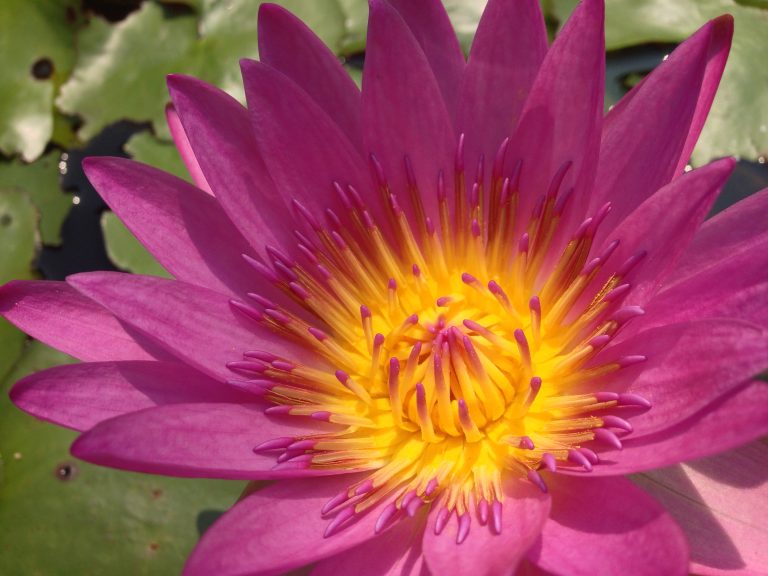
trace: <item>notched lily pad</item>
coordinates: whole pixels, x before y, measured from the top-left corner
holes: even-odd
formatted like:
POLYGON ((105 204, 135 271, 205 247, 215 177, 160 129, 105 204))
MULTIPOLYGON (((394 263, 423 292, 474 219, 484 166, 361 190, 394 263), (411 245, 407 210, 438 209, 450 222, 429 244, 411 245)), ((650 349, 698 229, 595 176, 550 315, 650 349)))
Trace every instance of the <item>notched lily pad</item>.
POLYGON ((0 52, 3 56, 3 80, 0 84, 0 151, 8 156, 20 154, 25 161, 32 161, 41 155, 52 134, 53 128, 53 98, 58 85, 68 76, 74 61, 74 36, 79 3, 75 0, 51 0, 31 2, 27 0, 3 0, 0 4, 0 52))

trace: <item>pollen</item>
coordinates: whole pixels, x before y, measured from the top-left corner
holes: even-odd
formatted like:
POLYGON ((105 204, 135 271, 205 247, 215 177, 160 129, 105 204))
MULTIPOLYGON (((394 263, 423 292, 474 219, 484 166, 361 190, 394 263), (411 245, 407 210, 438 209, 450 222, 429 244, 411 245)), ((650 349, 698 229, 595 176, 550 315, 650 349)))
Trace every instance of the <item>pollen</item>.
POLYGON ((624 305, 633 269, 642 262, 643 253, 608 267, 617 242, 607 243, 597 254, 593 242, 610 204, 574 226, 569 208, 573 190, 565 185, 571 165, 565 162, 533 206, 522 206, 519 197, 520 162, 503 177, 507 140, 499 149, 487 191, 481 161, 473 182, 464 172, 463 136, 459 140, 453 190, 423 191, 417 189, 408 158, 403 163, 409 178, 408 191, 392 191, 375 157, 370 157, 384 209, 377 220, 352 186, 337 182, 332 185, 342 210, 327 210, 324 223, 295 200, 293 206, 297 216, 297 259, 270 248, 271 266, 247 259, 262 276, 289 296, 298 306, 281 306, 255 294, 250 302, 232 301, 249 318, 317 353, 328 368, 318 368, 262 350, 246 351, 243 360, 229 364, 238 377, 230 383, 258 394, 271 404, 266 412, 331 423, 324 431, 295 438, 278 438, 256 447, 255 451, 275 453, 277 469, 308 468, 365 473, 323 508, 329 537, 373 508, 379 509, 376 532, 426 506, 437 508, 436 533, 455 515, 459 544, 468 536, 472 517, 495 533, 501 532, 502 482, 511 477, 526 479, 546 492, 544 470, 592 470, 599 462, 599 445, 621 449, 621 436, 632 431, 631 423, 616 413, 624 405, 651 407, 643 397, 603 390, 596 384, 611 373, 646 360, 641 354, 599 362, 599 353, 642 308, 624 305), (426 193, 437 194, 438 215, 427 216, 421 198, 426 193), (396 192, 403 194, 409 211, 402 207, 396 192))

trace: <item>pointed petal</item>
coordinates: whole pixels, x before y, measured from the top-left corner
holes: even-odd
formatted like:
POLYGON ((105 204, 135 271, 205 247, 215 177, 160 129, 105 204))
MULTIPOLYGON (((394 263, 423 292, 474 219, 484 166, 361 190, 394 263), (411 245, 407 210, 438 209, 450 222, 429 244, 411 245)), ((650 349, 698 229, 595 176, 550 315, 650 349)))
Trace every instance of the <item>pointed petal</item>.
POLYGON ((172 104, 168 104, 165 108, 167 124, 175 145, 193 181, 197 187, 209 194, 213 194, 209 185, 195 156, 188 138, 187 137, 177 112, 172 104))
POLYGON ((188 560, 184 572, 185 576, 261 574, 276 575, 344 551, 375 537, 374 526, 377 516, 376 508, 335 535, 324 539, 323 534, 330 520, 321 515, 321 509, 329 500, 362 477, 355 475, 350 476, 282 481, 253 493, 242 500, 222 517, 206 532, 188 560))
POLYGON ((444 7, 439 0, 384 0, 394 7, 405 22, 422 49, 435 76, 448 111, 453 118, 457 107, 462 75, 465 65, 462 50, 444 7))
POLYGON ((460 544, 456 544, 458 524, 453 517, 440 535, 436 535, 434 528, 437 515, 434 509, 430 515, 424 537, 423 548, 428 567, 433 574, 471 574, 479 576, 493 576, 504 573, 517 565, 540 534, 549 512, 550 498, 531 483, 515 479, 507 482, 504 488, 506 497, 503 502, 502 530, 500 534, 494 534, 488 526, 481 526, 476 518, 466 540, 460 544))
POLYGON ((17 382, 10 391, 10 398, 20 408, 38 418, 80 431, 89 429, 102 421, 124 414, 163 404, 198 402, 252 402, 255 398, 224 385, 183 364, 164 362, 136 361, 117 362, 93 362, 59 366, 35 373, 17 382))
POLYGON ((50 346, 84 361, 166 359, 171 357, 145 336, 129 328, 102 306, 79 293, 63 282, 44 281, 12 281, 0 287, 0 314, 24 332, 50 346))
POLYGON ((242 259, 242 254, 249 252, 249 245, 222 210, 215 199, 176 177, 146 165, 120 158, 94 157, 84 160, 83 166, 87 176, 99 193, 127 226, 168 271, 180 280, 226 293, 242 295, 255 287, 253 272, 242 259))
POLYGON ((544 526, 540 545, 529 554, 529 559, 545 570, 576 576, 607 576, 630 573, 638 576, 663 574, 688 575, 688 547, 683 532, 661 505, 624 478, 566 478, 555 475, 547 478, 552 494, 552 507, 549 519, 544 526))
POLYGON ((717 456, 633 477, 634 481, 655 497, 680 524, 688 539, 691 549, 691 572, 704 575, 715 574, 752 575, 762 574, 768 564, 768 550, 765 545, 768 535, 764 520, 768 515, 768 445, 764 439, 717 456))
POLYGON ((71 449, 73 455, 88 462, 115 468, 147 473, 186 477, 234 479, 276 479, 327 473, 308 469, 273 471, 276 462, 275 455, 254 452, 253 448, 266 441, 278 437, 306 435, 318 432, 296 417, 273 418, 263 415, 264 404, 189 403, 163 405, 119 416, 102 422, 78 437, 71 449))
POLYGON ((680 173, 679 165, 688 161, 682 156, 689 146, 689 133, 696 132, 693 118, 707 109, 725 60, 720 56, 710 59, 711 53, 721 54, 721 28, 725 21, 708 23, 682 44, 650 75, 626 97, 607 115, 604 123, 597 178, 590 209, 594 211, 608 201, 612 201, 612 210, 601 227, 604 234, 609 232, 651 194, 680 173))
POLYGON ((640 264, 626 280, 633 286, 627 297, 627 303, 643 306, 656 293, 691 241, 735 166, 735 161, 729 157, 692 171, 673 181, 648 198, 622 222, 606 240, 606 245, 595 253, 602 253, 609 243, 618 240, 619 244, 604 270, 592 282, 596 290, 606 282, 619 265, 641 250, 647 253, 640 264))
POLYGON ((281 72, 305 90, 314 100, 336 123, 356 148, 362 149, 361 107, 359 90, 339 60, 303 22, 284 8, 275 4, 264 4, 259 8, 258 29, 259 57, 260 61, 281 72))
POLYGON ((497 150, 504 139, 512 135, 547 50, 547 34, 539 3, 535 0, 509 2, 505 0, 491 0, 485 8, 474 39, 465 73, 463 77, 457 125, 458 132, 465 134, 466 161, 473 168, 480 154, 484 154, 486 165, 485 173, 489 175, 497 150))
POLYGON ((150 337, 161 346, 188 364, 221 381, 227 380, 233 374, 225 367, 228 362, 241 360, 243 351, 258 349, 267 350, 299 361, 308 360, 297 346, 292 345, 234 311, 227 296, 210 290, 181 282, 146 276, 104 272, 77 274, 68 278, 68 283, 109 310, 124 322, 150 337))
POLYGON ((333 186, 334 182, 354 186, 374 215, 381 212, 380 199, 374 194, 373 183, 367 163, 336 124, 308 94, 283 74, 260 62, 243 60, 241 65, 251 122, 271 175, 280 185, 281 195, 290 203, 295 198, 314 214, 324 214, 327 209, 342 206, 333 186))
POLYGON ((420 576, 427 572, 422 553, 422 540, 426 518, 422 514, 414 518, 401 519, 391 529, 339 554, 318 562, 310 576, 356 576, 363 574, 374 576, 420 576))
POLYGON ((207 181, 224 210, 258 254, 267 259, 265 245, 283 246, 295 244, 291 227, 275 224, 291 220, 288 205, 274 184, 266 168, 252 131, 247 110, 228 94, 195 78, 172 74, 167 80, 171 96, 193 150, 207 181))
MULTIPOLYGON (((406 157, 410 160, 419 194, 424 205, 424 212, 436 221, 438 180, 440 171, 444 173, 446 190, 452 190, 453 159, 455 144, 453 128, 435 77, 425 56, 409 28, 397 12, 384 0, 371 0, 368 33, 368 45, 363 76, 363 127, 366 146, 380 161, 392 192, 397 194, 401 206, 411 205, 407 193, 409 189, 406 167, 406 157)), ((418 213, 416 209, 410 215, 415 218, 418 213)))
POLYGON ((568 219, 582 218, 594 178, 602 123, 605 65, 604 38, 604 9, 602 0, 585 0, 579 3, 546 55, 532 88, 507 156, 507 169, 514 167, 520 158, 523 162, 520 185, 519 221, 527 220, 536 201, 546 191, 550 181, 558 169, 568 162, 572 164, 561 186, 562 190, 575 189, 569 204, 568 219))
POLYGON ((641 331, 621 342, 602 351, 593 361, 597 364, 608 363, 626 355, 641 354, 647 357, 647 361, 620 370, 608 378, 609 383, 591 383, 592 389, 612 389, 637 393, 647 398, 652 404, 652 409, 632 418, 633 438, 668 428, 682 421, 708 405, 712 400, 732 391, 764 370, 768 364, 768 333, 759 327, 745 322, 718 319, 683 323, 641 331))
POLYGON ((654 433, 636 437, 632 435, 622 440, 623 447, 621 451, 600 449, 601 465, 594 468, 592 475, 609 475, 628 474, 650 470, 723 452, 768 434, 768 384, 761 381, 754 381, 726 393, 683 421, 654 433))
POLYGON ((768 230, 765 225, 765 215, 768 211, 768 189, 744 200, 705 222, 679 263, 676 271, 668 279, 664 288, 648 306, 646 323, 655 325, 700 318, 729 317, 740 318, 768 328, 768 308, 764 305, 768 288, 765 272, 768 262, 768 230))

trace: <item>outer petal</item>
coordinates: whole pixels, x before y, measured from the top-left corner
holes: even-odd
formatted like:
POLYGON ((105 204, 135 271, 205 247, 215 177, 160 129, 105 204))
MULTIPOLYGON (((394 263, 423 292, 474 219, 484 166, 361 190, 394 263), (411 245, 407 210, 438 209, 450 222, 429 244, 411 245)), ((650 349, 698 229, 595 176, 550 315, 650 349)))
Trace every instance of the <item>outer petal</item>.
POLYGON ((177 112, 172 104, 168 104, 165 110, 167 123, 176 147, 190 175, 196 186, 209 194, 213 194, 211 189, 203 173, 195 156, 190 143, 177 112))
POLYGON ((224 385, 183 364, 166 362, 125 361, 121 362, 96 362, 58 366, 31 375, 16 383, 10 393, 11 400, 20 408, 37 417, 76 430, 86 430, 105 420, 124 414, 164 404, 199 402, 253 402, 254 398, 224 385))
POLYGON ((689 134, 696 134, 702 114, 708 109, 724 64, 722 53, 730 42, 732 19, 724 18, 708 23, 675 50, 663 63, 608 114, 604 123, 597 178, 591 205, 593 211, 608 201, 612 202, 612 210, 603 225, 603 232, 607 233, 650 195, 680 173, 679 166, 688 160, 682 157, 690 147, 689 134))
POLYGON ((248 243, 232 224, 215 199, 176 177, 151 167, 124 158, 86 158, 83 165, 89 179, 99 193, 130 229, 167 270, 180 280, 222 292, 243 295, 254 288, 256 283, 253 272, 243 261, 242 254, 250 251, 248 243))
POLYGON ((520 184, 520 201, 518 213, 518 225, 527 222, 536 200, 546 192, 550 181, 560 167, 568 162, 572 163, 561 186, 561 192, 574 188, 567 215, 562 218, 570 222, 582 217, 594 177, 602 122, 605 64, 604 37, 604 9, 602 0, 585 0, 578 5, 546 55, 527 100, 518 128, 513 137, 507 157, 507 167, 514 166, 520 158, 523 162, 520 184))
POLYGON ((319 431, 321 427, 302 426, 303 422, 297 418, 271 418, 263 415, 263 404, 191 403, 165 405, 123 415, 100 423, 77 439, 70 450, 74 456, 96 464, 134 471, 183 477, 198 477, 232 479, 270 479, 323 474, 328 472, 319 472, 306 469, 272 470, 277 463, 274 455, 253 452, 253 448, 268 440, 279 437, 304 435, 319 431))
POLYGON ((432 511, 424 536, 423 548, 428 567, 433 574, 471 574, 479 576, 494 576, 507 573, 515 567, 538 537, 549 513, 550 499, 531 483, 520 480, 511 480, 504 486, 505 494, 501 534, 494 534, 488 526, 482 526, 475 517, 466 541, 456 545, 458 526, 455 517, 450 520, 441 534, 436 536, 434 529, 437 515, 432 511))
POLYGON ((376 509, 330 538, 322 537, 330 519, 322 517, 320 511, 326 502, 356 481, 355 476, 283 481, 253 493, 241 501, 213 525, 205 534, 187 562, 184 572, 186 576, 206 576, 212 574, 227 576, 248 574, 271 575, 283 574, 292 568, 302 566, 347 550, 374 537, 374 526, 377 515, 376 509))
POLYGON ((682 421, 705 407, 715 398, 732 391, 764 370, 768 365, 768 334, 758 326, 739 321, 721 320, 705 320, 655 328, 640 332, 624 341, 606 349, 596 357, 595 363, 606 364, 628 355, 644 354, 648 361, 619 370, 604 383, 592 383, 592 390, 599 389, 605 383, 607 389, 623 390, 627 388, 650 399, 653 408, 631 419, 637 437, 666 429, 682 421))
POLYGON ((290 12, 275 4, 264 4, 259 9, 258 30, 259 56, 261 61, 283 73, 305 90, 315 101, 337 124, 356 147, 362 148, 362 138, 360 92, 348 73, 344 69, 339 60, 305 24, 290 12))
POLYGON ((68 282, 81 292, 106 307, 120 319, 153 339, 160 345, 192 366, 221 381, 228 379, 233 375, 226 367, 227 362, 241 360, 243 351, 257 349, 268 350, 280 355, 301 359, 301 350, 279 338, 233 310, 228 297, 207 289, 180 282, 152 277, 104 272, 77 274, 68 278, 68 282))
POLYGON ((337 555, 320 561, 312 572, 312 576, 357 576, 361 574, 368 576, 419 576, 429 574, 422 553, 422 540, 426 517, 422 514, 416 517, 402 520, 389 530, 337 555))
POLYGON ((748 198, 716 216, 705 223, 682 258, 675 273, 668 278, 666 286, 648 306, 646 322, 653 325, 699 318, 716 317, 730 317, 741 318, 768 327, 768 308, 764 305, 768 291, 768 258, 768 233, 765 216, 768 212, 768 189, 748 198))
POLYGON ((453 159, 455 148, 453 128, 435 77, 423 52, 405 22, 391 6, 382 0, 371 0, 366 61, 363 76, 363 119, 365 144, 381 163, 392 192, 397 194, 401 205, 409 205, 407 193, 409 187, 406 166, 406 155, 410 161, 416 185, 427 215, 436 220, 439 171, 443 171, 447 191, 452 189, 453 159))
POLYGON ((461 79, 465 64, 461 48, 445 9, 439 0, 384 0, 395 8, 406 23, 425 54, 439 86, 449 113, 454 116, 458 102, 461 79))
MULTIPOLYGON (((241 64, 251 123, 271 175, 280 185, 280 192, 287 201, 298 200, 315 215, 322 215, 329 207, 342 206, 334 187, 334 183, 354 186, 375 216, 380 208, 379 196, 374 196, 373 183, 368 165, 346 136, 326 112, 303 90, 287 77, 271 67, 256 61, 243 60, 241 64)), ((292 230, 290 212, 285 215, 292 230)), ((272 221, 271 226, 282 225, 272 221)))
POLYGON ((0 287, 0 313, 10 322, 28 334, 50 346, 84 361, 166 359, 170 356, 145 336, 129 328, 98 303, 79 293, 63 282, 42 281, 12 281, 0 287))
POLYGON ((491 0, 486 7, 477 30, 462 83, 457 127, 459 132, 465 134, 466 159, 472 170, 481 153, 485 155, 485 173, 489 176, 496 152, 504 139, 512 135, 547 49, 547 34, 539 3, 535 0, 527 0, 511 2, 504 0, 491 0))
POLYGON ((619 451, 600 449, 601 465, 595 467, 591 475, 610 475, 627 474, 649 470, 722 452, 768 434, 768 384, 761 381, 754 381, 725 394, 683 421, 661 431, 635 438, 631 436, 623 440, 623 449, 619 451))
MULTIPOLYGON (((643 249, 647 254, 631 276, 626 279, 633 287, 625 301, 634 305, 643 305, 655 294, 686 248, 706 216, 720 191, 735 167, 735 160, 726 158, 692 171, 673 181, 647 199, 620 224, 606 241, 618 240, 619 244, 604 270, 592 281, 596 291, 602 286, 621 264, 643 249)), ((587 290, 590 300, 595 291, 587 290)), ((605 247, 595 253, 601 253, 605 247)))
POLYGON ((284 221, 289 213, 287 202, 275 186, 265 166, 252 131, 247 111, 233 98, 221 90, 191 77, 173 75, 168 77, 168 85, 172 98, 201 169, 222 207, 243 235, 262 257, 267 257, 265 246, 269 244, 280 246, 295 244, 291 227, 276 224, 284 221))
POLYGON ((552 495, 552 507, 549 519, 544 526, 540 544, 529 553, 528 558, 544 569, 571 576, 593 576, 622 574, 636 576, 664 574, 671 576, 688 574, 688 547, 682 530, 659 504, 627 480, 622 478, 567 478, 549 477, 547 481, 552 495))
POLYGON ((714 457, 637 476, 632 479, 658 499, 683 528, 691 547, 691 572, 704 575, 753 575, 764 574, 768 563, 768 550, 765 545, 768 535, 764 519, 768 516, 768 444, 762 440, 714 457))

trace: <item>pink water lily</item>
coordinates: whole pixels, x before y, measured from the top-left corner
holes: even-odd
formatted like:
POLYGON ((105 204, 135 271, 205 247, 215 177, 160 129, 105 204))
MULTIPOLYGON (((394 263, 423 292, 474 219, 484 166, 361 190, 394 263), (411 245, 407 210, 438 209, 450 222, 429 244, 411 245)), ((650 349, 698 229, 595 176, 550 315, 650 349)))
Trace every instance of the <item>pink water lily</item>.
MULTIPOLYGON (((768 447, 758 442, 739 471, 752 488, 719 492, 738 500, 739 519, 718 522, 717 513, 728 508, 699 477, 700 503, 674 470, 636 480, 659 497, 679 520, 696 513, 699 521, 682 529, 658 501, 624 476, 731 450, 768 433, 768 386, 755 378, 768 367, 767 190, 703 221, 735 163, 729 158, 684 173, 719 82, 733 34, 727 15, 707 23, 604 117, 603 6, 601 0, 583 0, 550 47, 537 0, 489 1, 466 63, 442 5, 436 0, 371 0, 362 94, 330 51, 297 18, 275 5, 263 5, 259 20, 260 62, 242 62, 248 109, 218 89, 189 77, 171 76, 168 125, 197 186, 133 161, 95 157, 84 162, 88 177, 110 206, 175 279, 100 272, 74 275, 65 282, 11 282, 0 293, 2 315, 33 336, 84 361, 39 372, 15 384, 11 399, 33 415, 83 432, 71 449, 78 458, 111 467, 178 476, 277 481, 244 497, 203 536, 184 569, 191 575, 276 574, 310 564, 314 574, 621 574, 754 573, 766 567, 756 513, 768 447)), ((731 486, 716 464, 709 463, 712 481, 731 486)))

